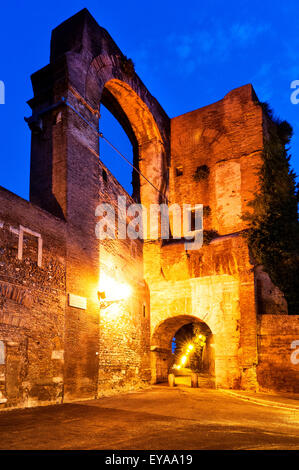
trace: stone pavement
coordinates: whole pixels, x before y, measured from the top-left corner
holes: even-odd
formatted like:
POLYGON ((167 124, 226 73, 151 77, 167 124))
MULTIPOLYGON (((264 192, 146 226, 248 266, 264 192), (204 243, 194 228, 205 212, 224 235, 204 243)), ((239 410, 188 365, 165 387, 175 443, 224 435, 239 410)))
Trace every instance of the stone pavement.
MULTIPOLYGON (((127 450, 178 449, 182 450, 205 449, 299 449, 299 412, 295 409, 285 409, 266 406, 251 402, 218 390, 194 389, 179 386, 171 389, 163 386, 154 386, 145 390, 89 401, 30 409, 0 412, 0 449, 42 449, 46 450, 67 449, 108 449, 127 450)), ((281 397, 280 403, 285 403, 281 397)))

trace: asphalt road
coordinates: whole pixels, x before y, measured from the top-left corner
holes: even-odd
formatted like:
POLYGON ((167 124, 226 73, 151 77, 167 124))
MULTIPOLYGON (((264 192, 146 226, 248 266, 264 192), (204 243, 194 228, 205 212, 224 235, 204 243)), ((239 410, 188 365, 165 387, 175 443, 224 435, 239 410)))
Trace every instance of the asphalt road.
POLYGON ((215 450, 250 449, 254 450, 265 449, 299 449, 299 411, 287 410, 247 402, 218 390, 178 388, 171 389, 160 385, 145 390, 91 401, 21 410, 0 412, 0 449, 57 450, 109 449, 120 450, 157 450, 164 449, 185 450, 204 449, 215 450))

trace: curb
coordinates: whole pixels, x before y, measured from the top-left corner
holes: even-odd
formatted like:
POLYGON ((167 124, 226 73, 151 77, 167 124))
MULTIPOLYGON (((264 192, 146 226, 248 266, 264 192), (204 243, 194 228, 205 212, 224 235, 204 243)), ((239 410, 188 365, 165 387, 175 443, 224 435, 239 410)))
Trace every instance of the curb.
POLYGON ((295 411, 299 412, 299 406, 293 405, 295 406, 291 406, 282 404, 278 404, 278 403, 274 401, 261 399, 248 396, 245 396, 236 392, 234 392, 226 390, 221 390, 221 392, 237 398, 244 401, 248 401, 258 405, 281 409, 289 411, 295 411))

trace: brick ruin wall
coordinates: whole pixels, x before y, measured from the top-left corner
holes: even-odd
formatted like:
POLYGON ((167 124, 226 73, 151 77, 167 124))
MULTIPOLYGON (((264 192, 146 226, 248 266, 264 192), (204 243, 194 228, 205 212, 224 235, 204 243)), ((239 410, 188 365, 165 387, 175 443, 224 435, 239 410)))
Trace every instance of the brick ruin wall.
MULTIPOLYGON (((95 235, 90 233, 98 247, 98 274, 96 279, 85 276, 85 254, 80 252, 77 262, 68 259, 68 244, 72 244, 66 222, 3 189, 1 193, 0 227, 1 245, 0 282, 1 295, 0 312, 0 340, 5 344, 5 364, 0 364, 0 406, 31 406, 105 395, 142 386, 151 381, 165 380, 169 363, 169 341, 183 322, 204 321, 212 331, 214 341, 216 385, 220 387, 297 390, 298 366, 290 364, 290 342, 297 339, 298 319, 284 315, 284 299, 260 267, 253 270, 245 241, 238 233, 228 235, 245 227, 236 214, 240 207, 244 208, 255 187, 254 173, 258 160, 253 141, 233 163, 222 159, 220 166, 221 145, 212 138, 212 145, 202 136, 203 146, 194 153, 194 137, 190 136, 191 122, 197 135, 200 120, 204 122, 217 114, 217 107, 212 104, 213 112, 206 108, 199 120, 184 114, 173 126, 173 160, 170 172, 170 198, 172 202, 202 203, 212 208, 204 223, 204 229, 217 229, 221 236, 200 250, 186 252, 182 243, 165 243, 146 241, 143 248, 140 240, 95 241, 95 235), (127 301, 100 310, 96 296, 101 287, 100 271, 132 287, 132 294, 127 301), (91 323, 89 311, 69 306, 69 293, 77 294, 96 305, 96 315, 91 323), (207 163, 211 170, 207 181, 197 182, 192 178, 197 166, 207 163), (207 147, 215 149, 208 161, 201 158, 207 147), (68 280, 68 276, 80 278, 80 291, 68 280), (256 317, 256 294, 264 314, 256 317), (189 130, 190 146, 186 137, 181 140, 179 136, 183 129, 189 130), (150 324, 153 347, 159 349, 151 352, 152 368, 150 372, 150 324), (19 251, 20 227, 23 233, 22 260, 19 251), (172 319, 176 320, 162 332, 161 325, 172 319), (39 267, 39 239, 42 239, 42 259, 39 267), (95 371, 94 376, 87 375, 92 363, 95 371), (182 167, 183 175, 177 176, 176 167, 182 167), (226 191, 220 192, 219 181, 226 191), (247 177, 250 182, 248 187, 244 182, 247 177), (278 315, 272 315, 274 306, 278 315)), ((128 205, 133 201, 106 168, 96 159, 97 202, 109 202, 116 208, 118 195, 126 196, 128 205)), ((239 94, 233 93, 232 106, 255 121, 252 114, 260 111, 248 97, 248 87, 239 94), (250 106, 247 113, 242 107, 250 106)), ((219 113, 231 108, 220 104, 219 113)), ((94 216, 92 232, 97 221, 94 216)), ((244 139, 241 134, 233 139, 244 139)))
POLYGON ((258 381, 261 390, 268 391, 279 391, 299 393, 299 322, 299 315, 290 315, 269 314, 258 316, 258 341, 259 363, 257 370, 258 381))
MULTIPOLYGON (((171 119, 171 160, 169 190, 170 203, 202 204, 210 210, 204 214, 204 230, 215 230, 219 237, 203 248, 186 252, 182 244, 145 244, 145 275, 151 291, 151 315, 152 335, 156 336, 155 330, 166 318, 187 315, 205 322, 212 331, 214 339, 216 386, 257 389, 256 371, 257 359, 256 328, 256 315, 254 295, 254 277, 246 243, 238 233, 246 226, 240 217, 247 209, 247 203, 252 197, 257 185, 255 173, 261 162, 260 158, 263 146, 262 113, 252 88, 248 85, 229 93, 223 100, 201 109, 171 119), (208 176, 199 182, 194 178, 197 168, 208 166, 208 176)), ((153 352, 152 367, 163 367, 165 380, 165 357, 159 361, 158 353, 153 352)))
MULTIPOLYGON (((149 294, 147 286, 143 279, 142 244, 140 240, 97 241, 101 246, 99 253, 99 272, 96 284, 87 278, 80 292, 68 289, 67 248, 67 223, 4 189, 0 188, 0 400, 0 408, 33 406, 72 401, 78 399, 96 397, 143 386, 150 381, 149 347, 150 333, 149 329, 150 319, 149 294), (100 307, 97 292, 101 290, 101 277, 104 273, 119 282, 130 286, 131 294, 129 298, 106 309, 100 307), (94 382, 90 392, 89 358, 91 354, 96 356, 97 364, 94 382), (89 304, 97 302, 97 318, 96 329, 89 317, 89 304), (85 300, 87 307, 70 306, 69 294, 79 296, 80 301, 85 300), (23 244, 19 243, 21 230, 23 234, 23 244), (90 350, 90 344, 95 344, 96 351, 90 350), (20 245, 23 249, 20 260, 20 245), (68 378, 68 374, 72 375, 72 382, 68 378), (83 322, 86 329, 80 328, 83 322)), ((128 204, 133 202, 131 198, 102 164, 98 162, 98 202, 109 202, 116 208, 118 196, 125 196, 128 204)), ((94 217, 94 239, 96 240, 95 229, 98 218, 94 217)))
POLYGON ((169 198, 172 202, 196 204, 200 203, 210 208, 210 214, 205 217, 204 225, 207 230, 213 229, 222 235, 238 232, 247 226, 240 217, 248 209, 247 204, 253 198, 253 194, 257 187, 257 180, 256 173, 261 163, 263 144, 262 111, 251 85, 247 85, 230 92, 221 100, 208 106, 172 119, 171 124, 171 150, 170 187, 169 198), (197 182, 194 178, 197 169, 204 165, 208 166, 209 176, 197 182))
MULTIPOLYGON (((256 388, 255 367, 257 362, 256 349, 256 323, 254 299, 254 282, 248 257, 248 251, 245 241, 240 237, 229 237, 224 240, 220 238, 214 241, 208 246, 204 246, 200 251, 186 252, 182 243, 170 244, 161 248, 160 253, 160 277, 149 281, 151 296, 151 326, 153 338, 152 346, 157 346, 165 351, 170 345, 171 336, 158 338, 162 323, 168 322, 170 318, 178 320, 178 324, 174 324, 173 336, 180 326, 180 316, 186 316, 185 324, 197 321, 204 322, 211 330, 214 341, 216 386, 227 388, 256 388), (246 307, 246 316, 242 313, 246 307)), ((152 353, 152 367, 167 367, 166 363, 159 364, 159 351, 152 353)), ((158 381, 165 380, 165 370, 164 375, 156 377, 158 381)))
POLYGON ((63 396, 64 336, 64 316, 66 299, 65 286, 65 261, 66 255, 65 234, 65 223, 9 192, 1 188, 0 197, 0 339, 3 343, 4 355, 0 369, 0 406, 33 406, 38 404, 61 403, 63 396), (41 257, 38 261, 38 238, 32 235, 29 231, 40 235, 42 240, 41 257), (19 248, 20 232, 24 226, 23 243, 19 248), (21 256, 20 247, 23 252, 21 256))
MULTIPOLYGON (((288 318, 283 297, 260 267, 254 267, 245 241, 240 233, 246 226, 240 215, 245 212, 257 186, 256 172, 260 165, 263 146, 263 115, 252 87, 248 85, 232 91, 218 102, 170 120, 136 74, 127 74, 120 51, 106 31, 99 27, 85 10, 60 26, 52 34, 51 63, 32 76, 34 97, 30 102, 34 117, 31 152, 31 180, 30 203, 0 188, 0 406, 28 406, 97 397, 118 391, 139 387, 166 377, 170 358, 170 342, 177 329, 193 320, 206 322, 214 337, 216 382, 218 386, 253 389, 280 386, 285 390, 298 381, 298 368, 287 360, 290 339, 299 339, 298 316, 288 318), (202 204, 210 209, 204 215, 204 229, 218 231, 218 237, 202 249, 186 252, 182 243, 163 243, 159 241, 117 240, 100 242, 95 237, 96 207, 101 202, 110 202, 115 208, 118 195, 127 196, 127 204, 133 201, 99 160, 98 135, 71 109, 58 101, 63 97, 97 129, 99 116, 95 109, 104 94, 104 88, 127 131, 134 134, 142 171, 168 196, 171 203, 202 204), (105 275, 131 287, 131 295, 125 300, 101 309, 98 297, 105 275), (209 176, 199 182, 193 177, 204 164, 209 170, 209 176), (271 357, 283 368, 272 366, 271 357), (47 109, 39 120, 37 112, 47 109), (169 135, 171 139, 171 155, 169 155, 169 135)), ((140 187, 141 200, 146 206, 159 200, 159 193, 143 181, 140 187)))
MULTIPOLYGON (((144 279, 143 268, 143 245, 140 239, 133 240, 128 238, 124 239, 101 240, 100 259, 100 279, 99 286, 101 286, 101 276, 106 276, 130 287, 131 291, 129 298, 123 302, 112 305, 108 308, 101 310, 99 329, 100 333, 99 340, 99 379, 98 392, 99 396, 110 394, 118 390, 127 390, 143 386, 149 383, 151 378, 149 350, 150 352, 150 314, 149 291, 144 279)), ((112 175, 107 168, 100 165, 102 172, 99 189, 100 193, 99 200, 109 201, 116 213, 116 238, 118 233, 117 228, 119 220, 118 213, 118 196, 126 197, 126 207, 134 203, 133 199, 129 196, 112 175), (103 170, 107 176, 107 182, 103 177, 103 170)), ((130 223, 131 218, 127 217, 126 224, 130 223)))
MULTIPOLYGON (((262 366, 265 356, 260 354, 257 342, 257 314, 287 314, 287 305, 283 295, 260 266, 254 268, 245 240, 239 232, 247 227, 241 217, 248 209, 248 202, 253 199, 257 186, 257 173, 262 163, 263 139, 263 115, 252 87, 248 85, 228 93, 223 100, 171 120, 171 158, 169 196, 171 203, 203 204, 209 210, 204 212, 204 230, 215 230, 219 237, 199 250, 186 252, 180 243, 161 244, 147 242, 144 249, 145 275, 151 291, 151 319, 152 339, 152 373, 157 381, 164 380, 171 360, 169 338, 165 338, 159 342, 157 332, 163 330, 163 322, 171 318, 180 320, 180 315, 189 316, 189 322, 199 319, 209 325, 214 337, 216 386, 258 389, 262 375, 255 372, 268 367, 268 363, 262 366), (207 177, 199 181, 194 178, 197 168, 208 166, 209 172, 207 177)), ((290 367, 290 378, 295 368, 290 367)), ((288 369, 289 363, 285 367, 285 376, 288 369)), ((285 315, 286 325, 289 317, 285 315)))

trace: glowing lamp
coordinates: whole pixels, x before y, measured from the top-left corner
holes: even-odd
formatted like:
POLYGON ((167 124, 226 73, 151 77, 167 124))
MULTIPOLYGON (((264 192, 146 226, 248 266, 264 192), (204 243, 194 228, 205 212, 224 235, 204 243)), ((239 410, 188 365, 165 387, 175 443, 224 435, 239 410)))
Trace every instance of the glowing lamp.
POLYGON ((112 304, 118 302, 120 302, 128 298, 131 292, 131 288, 128 284, 119 283, 113 279, 103 274, 100 278, 100 284, 101 290, 98 291, 98 298, 100 302, 100 308, 106 308, 112 304))

